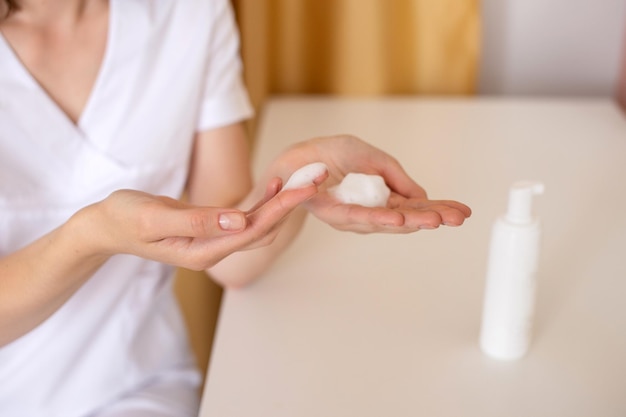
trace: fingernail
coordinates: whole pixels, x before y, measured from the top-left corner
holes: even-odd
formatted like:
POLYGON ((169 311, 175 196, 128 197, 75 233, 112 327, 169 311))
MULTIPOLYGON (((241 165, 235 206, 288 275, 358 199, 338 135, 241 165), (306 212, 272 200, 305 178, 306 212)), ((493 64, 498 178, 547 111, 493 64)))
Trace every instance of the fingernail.
POLYGON ((220 227, 224 230, 229 231, 233 231, 240 230, 244 228, 246 224, 246 219, 242 213, 224 213, 219 216, 218 220, 220 227))

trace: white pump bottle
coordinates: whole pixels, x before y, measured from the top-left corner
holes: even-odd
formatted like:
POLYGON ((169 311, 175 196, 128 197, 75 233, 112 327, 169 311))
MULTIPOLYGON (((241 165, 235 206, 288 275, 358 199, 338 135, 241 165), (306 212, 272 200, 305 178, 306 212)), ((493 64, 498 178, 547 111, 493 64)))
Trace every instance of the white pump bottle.
POLYGON ((497 219, 493 227, 490 246, 480 340, 480 346, 484 353, 497 359, 508 360, 520 359, 527 352, 530 342, 532 319, 534 307, 536 273, 539 255, 540 233, 540 225, 538 220, 532 216, 532 199, 534 195, 543 193, 543 184, 537 182, 523 181, 512 184, 510 189, 507 213, 497 219))

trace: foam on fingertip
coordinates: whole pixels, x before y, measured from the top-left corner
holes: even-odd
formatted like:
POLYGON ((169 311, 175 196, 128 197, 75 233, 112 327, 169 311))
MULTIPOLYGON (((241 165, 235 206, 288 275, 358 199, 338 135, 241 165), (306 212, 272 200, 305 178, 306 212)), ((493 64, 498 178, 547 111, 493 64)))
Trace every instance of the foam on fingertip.
POLYGON ((320 162, 316 162, 303 166, 292 174, 282 189, 283 190, 302 188, 313 184, 314 180, 325 173, 328 169, 325 163, 320 162))
POLYGON ((390 194, 390 190, 381 176, 377 175, 371 175, 359 173, 350 173, 344 177, 341 183, 331 190, 334 197, 344 204, 354 204, 369 207, 386 207, 390 194))

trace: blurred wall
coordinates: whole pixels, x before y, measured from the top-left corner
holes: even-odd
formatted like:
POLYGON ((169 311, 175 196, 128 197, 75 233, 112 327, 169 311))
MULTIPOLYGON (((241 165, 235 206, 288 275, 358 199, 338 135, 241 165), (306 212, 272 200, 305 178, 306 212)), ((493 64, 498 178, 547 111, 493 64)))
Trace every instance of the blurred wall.
POLYGON ((626 20, 626 0, 481 0, 483 28, 482 51, 479 74, 479 92, 483 94, 542 95, 574 95, 615 96, 622 63, 624 32, 626 20))

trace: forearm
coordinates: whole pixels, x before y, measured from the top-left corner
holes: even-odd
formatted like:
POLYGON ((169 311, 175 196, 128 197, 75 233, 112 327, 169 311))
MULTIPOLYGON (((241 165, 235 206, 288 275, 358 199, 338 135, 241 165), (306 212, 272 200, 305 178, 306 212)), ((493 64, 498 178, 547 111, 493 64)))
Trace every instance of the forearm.
POLYGON ((92 247, 88 242, 91 231, 86 227, 88 214, 83 209, 60 227, 25 247, 7 256, 0 259, 0 347, 23 335, 41 323, 58 309, 106 261, 107 257, 92 251, 92 247))

